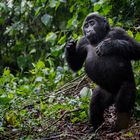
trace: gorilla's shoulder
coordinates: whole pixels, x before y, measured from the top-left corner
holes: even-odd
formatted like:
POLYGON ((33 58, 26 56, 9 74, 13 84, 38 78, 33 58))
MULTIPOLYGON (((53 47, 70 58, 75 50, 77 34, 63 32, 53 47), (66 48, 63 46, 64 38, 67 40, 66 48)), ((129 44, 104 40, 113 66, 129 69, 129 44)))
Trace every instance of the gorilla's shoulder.
POLYGON ((111 30, 111 32, 122 33, 126 32, 125 31, 123 28, 119 27, 112 27, 111 30))
POLYGON ((110 35, 113 39, 113 37, 117 38, 125 35, 126 33, 126 32, 123 28, 119 27, 115 27, 111 28, 111 29, 108 35, 109 37, 110 35))

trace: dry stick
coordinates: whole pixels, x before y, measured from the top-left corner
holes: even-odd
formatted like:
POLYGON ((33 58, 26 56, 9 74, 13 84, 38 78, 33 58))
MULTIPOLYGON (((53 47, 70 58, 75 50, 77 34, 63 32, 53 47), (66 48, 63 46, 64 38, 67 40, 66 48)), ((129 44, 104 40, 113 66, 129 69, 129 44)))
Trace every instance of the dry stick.
POLYGON ((97 130, 96 128, 95 134, 97 134, 99 130, 103 127, 104 124, 105 126, 105 122, 101 124, 98 128, 97 130))
POLYGON ((84 79, 83 77, 81 81, 80 82, 80 84, 78 81, 74 83, 68 83, 70 84, 65 87, 64 87, 63 91, 62 88, 58 90, 55 94, 61 93, 65 92, 70 89, 76 87, 75 90, 77 90, 77 88, 84 79), (78 84, 78 85, 77 86, 77 84, 78 84))
POLYGON ((70 134, 65 133, 64 135, 62 132, 62 134, 54 136, 52 136, 49 138, 45 138, 45 140, 51 140, 63 137, 69 137, 73 138, 77 140, 79 140, 79 138, 77 136, 70 134))
POLYGON ((76 80, 81 80, 79 79, 85 75, 86 74, 84 74, 80 75, 79 77, 77 77, 69 82, 67 83, 63 86, 57 90, 56 91, 56 92, 59 91, 64 88, 64 90, 67 86, 72 85, 70 84, 76 81, 79 82, 76 80))
POLYGON ((84 75, 80 81, 79 83, 78 81, 78 84, 75 89, 75 92, 77 90, 79 86, 86 77, 86 75, 84 75))
POLYGON ((89 138, 88 140, 92 140, 92 138, 95 138, 98 132, 102 127, 105 123, 102 123, 96 130, 89 138))
POLYGON ((53 126, 59 122, 66 114, 69 114, 73 112, 80 111, 82 109, 78 108, 73 110, 68 111, 70 110, 64 112, 60 118, 58 119, 53 123, 42 131, 43 132, 49 128, 53 126))
POLYGON ((66 83, 68 84, 59 89, 54 92, 57 92, 55 93, 60 92, 66 89, 72 87, 70 86, 75 86, 74 82, 71 83, 71 82, 68 83, 66 83))
MULTIPOLYGON (((76 78, 68 83, 67 83, 62 87, 55 91, 55 94, 62 93, 66 92, 68 90, 69 92, 69 89, 74 88, 76 86, 77 88, 76 84, 80 82, 76 80, 80 80, 81 82, 80 78, 86 74, 84 74, 82 75, 81 76, 76 78), (75 82, 75 83, 74 84, 74 82, 75 82)), ((82 79, 83 79, 83 78, 82 77, 82 79)))
MULTIPOLYGON (((57 91, 55 94, 63 93, 64 95, 65 92, 70 90, 70 89, 75 87, 74 91, 76 91, 81 83, 86 77, 86 74, 80 81, 79 83, 78 80, 75 84, 69 83, 70 85, 68 85, 68 86, 69 87, 62 90, 57 91), (71 85, 71 84, 72 84, 73 85, 71 85), (77 85, 76 86, 76 84, 77 84, 77 85)), ((67 87, 67 86, 66 86, 66 87, 67 87)))
POLYGON ((66 92, 68 90, 69 92, 70 89, 75 87, 77 85, 73 85, 69 87, 70 88, 65 89, 62 91, 58 91, 54 94, 62 93, 66 92))
MULTIPOLYGON (((73 132, 73 135, 85 135, 85 133, 75 132, 73 132)), ((71 132, 67 132, 67 134, 71 134, 71 132)))

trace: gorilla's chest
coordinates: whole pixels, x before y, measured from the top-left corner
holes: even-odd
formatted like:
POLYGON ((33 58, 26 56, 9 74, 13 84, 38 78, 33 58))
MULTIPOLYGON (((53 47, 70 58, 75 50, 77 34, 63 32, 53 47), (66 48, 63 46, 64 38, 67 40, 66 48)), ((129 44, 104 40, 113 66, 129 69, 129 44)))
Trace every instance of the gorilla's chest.
POLYGON ((97 56, 97 55, 94 49, 96 48, 91 48, 88 52, 87 57, 85 63, 85 70, 88 76, 96 83, 100 85, 101 85, 105 83, 109 83, 114 81, 118 81, 122 79, 124 75, 124 74, 127 70, 126 62, 121 58, 114 56, 97 56))

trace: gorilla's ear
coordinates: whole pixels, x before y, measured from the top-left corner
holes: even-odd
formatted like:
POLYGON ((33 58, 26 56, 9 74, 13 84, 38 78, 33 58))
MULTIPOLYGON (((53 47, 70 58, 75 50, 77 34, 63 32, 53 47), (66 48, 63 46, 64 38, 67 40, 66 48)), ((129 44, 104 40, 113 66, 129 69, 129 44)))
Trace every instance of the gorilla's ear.
POLYGON ((105 17, 104 19, 104 27, 106 30, 106 31, 110 30, 110 26, 108 21, 105 17))

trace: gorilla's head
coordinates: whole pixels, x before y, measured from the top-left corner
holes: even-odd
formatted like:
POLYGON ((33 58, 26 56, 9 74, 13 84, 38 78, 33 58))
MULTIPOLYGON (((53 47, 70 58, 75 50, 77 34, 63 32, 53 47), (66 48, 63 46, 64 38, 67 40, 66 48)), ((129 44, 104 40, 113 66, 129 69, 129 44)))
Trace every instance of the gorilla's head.
POLYGON ((83 32, 85 36, 89 41, 91 44, 95 44, 101 41, 107 34, 110 29, 109 23, 108 23, 107 19, 100 15, 96 13, 90 13, 85 19, 84 23, 83 24, 83 32))

